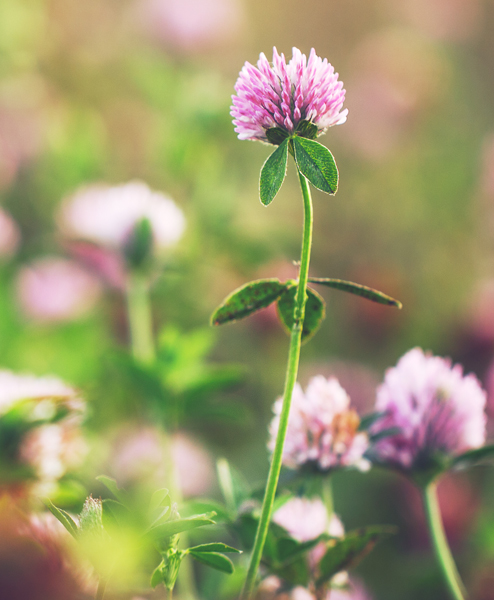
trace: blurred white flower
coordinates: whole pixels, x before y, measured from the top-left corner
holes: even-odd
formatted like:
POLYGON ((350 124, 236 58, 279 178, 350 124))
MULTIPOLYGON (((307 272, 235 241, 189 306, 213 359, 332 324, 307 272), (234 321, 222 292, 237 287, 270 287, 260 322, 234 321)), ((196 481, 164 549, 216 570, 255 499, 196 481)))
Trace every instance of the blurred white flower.
POLYGON ((20 269, 17 280, 17 293, 21 310, 30 319, 41 322, 57 322, 73 320, 84 315, 93 308, 100 296, 101 286, 98 279, 74 261, 55 257, 46 257, 35 261, 29 265, 20 269))
POLYGON ((63 232, 68 238, 89 241, 115 251, 121 252, 125 244, 138 222, 146 218, 150 221, 155 246, 158 251, 166 249, 178 242, 184 232, 186 223, 183 213, 173 201, 162 193, 153 191, 144 182, 134 181, 129 183, 112 187, 107 185, 93 185, 82 188, 63 202, 59 216, 59 222, 63 232))
POLYGON ((0 257, 5 257, 7 258, 13 255, 17 249, 20 241, 20 234, 18 226, 9 214, 4 209, 0 208, 0 257))

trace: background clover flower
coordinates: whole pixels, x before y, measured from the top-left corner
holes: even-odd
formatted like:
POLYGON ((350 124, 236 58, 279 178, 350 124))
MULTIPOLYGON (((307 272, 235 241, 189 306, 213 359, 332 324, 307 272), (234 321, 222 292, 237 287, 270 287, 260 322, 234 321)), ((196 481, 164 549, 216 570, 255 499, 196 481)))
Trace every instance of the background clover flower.
POLYGON ((345 94, 342 82, 338 81, 338 75, 328 61, 317 56, 313 48, 308 58, 294 47, 292 58, 287 64, 283 54, 279 55, 275 47, 273 53, 273 61, 271 65, 262 52, 256 66, 246 62, 235 85, 236 95, 232 96, 231 116, 239 139, 269 141, 266 131, 272 128, 281 128, 289 135, 294 134, 302 121, 307 121, 316 126, 317 132, 309 138, 324 133, 330 126, 345 123, 348 111, 342 110, 345 94))
POLYGON ((373 426, 373 434, 391 428, 398 428, 401 433, 384 438, 375 444, 375 450, 378 460, 408 470, 425 465, 437 454, 457 455, 470 449, 482 446, 485 441, 486 415, 484 411, 486 403, 486 394, 474 374, 464 375, 461 365, 452 365, 450 360, 426 354, 418 347, 403 355, 396 367, 387 370, 383 384, 377 390, 376 410, 387 414, 373 426))
POLYGON ((181 210, 170 198, 159 192, 152 191, 144 182, 133 181, 119 186, 93 185, 80 189, 63 203, 59 219, 61 227, 68 238, 89 241, 110 250, 121 252, 138 222, 148 218, 151 226, 154 244, 157 250, 165 250, 179 241, 185 229, 185 218, 181 210))
MULTIPOLYGON (((283 453, 283 465, 292 468, 297 468, 309 463, 315 463, 318 469, 323 470, 344 466, 353 466, 365 470, 369 464, 363 456, 368 446, 367 434, 358 431, 360 420, 356 412, 350 408, 350 398, 335 377, 327 379, 321 375, 310 379, 305 395, 299 383, 295 386, 292 398, 287 433, 283 453)), ((273 450, 279 425, 279 417, 282 406, 282 398, 278 398, 274 406, 275 416, 270 425, 270 439, 267 447, 273 450)))

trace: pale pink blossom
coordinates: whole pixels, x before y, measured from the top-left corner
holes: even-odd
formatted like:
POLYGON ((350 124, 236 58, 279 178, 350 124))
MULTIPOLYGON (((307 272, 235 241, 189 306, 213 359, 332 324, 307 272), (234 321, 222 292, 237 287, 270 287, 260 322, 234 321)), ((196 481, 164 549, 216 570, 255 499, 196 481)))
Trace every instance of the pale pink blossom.
POLYGON ((235 85, 236 95, 232 96, 231 113, 238 139, 257 140, 268 142, 266 131, 272 128, 281 128, 289 135, 293 135, 301 121, 307 121, 317 126, 317 135, 324 133, 331 126, 344 123, 347 117, 348 110, 342 110, 345 94, 342 82, 338 81, 338 75, 328 61, 317 56, 313 48, 308 58, 294 47, 291 60, 287 63, 283 54, 279 55, 274 47, 272 65, 262 52, 256 66, 246 62, 235 85))
POLYGON ((158 252, 166 250, 178 242, 185 229, 185 218, 181 209, 167 196, 159 192, 152 191, 144 182, 134 181, 125 184, 114 186, 102 185, 91 185, 80 189, 63 202, 59 217, 59 224, 68 239, 89 241, 115 251, 121 252, 132 233, 137 223, 143 219, 148 219, 151 226, 155 248, 158 252))
POLYGON ((239 0, 139 0, 136 5, 138 14, 145 28, 156 38, 161 41, 167 46, 174 46, 184 50, 194 50, 229 40, 239 33, 242 24, 243 16, 242 6, 239 0))
POLYGON ((97 278, 76 262, 66 259, 55 257, 45 257, 23 267, 19 272, 17 280, 17 293, 19 301, 19 305, 25 316, 34 321, 43 322, 58 322, 74 320, 84 315, 94 307, 101 294, 101 286, 97 278))
POLYGON ((386 415, 376 423, 373 429, 374 434, 393 427, 399 429, 401 433, 383 438, 377 442, 374 449, 378 460, 406 470, 427 466, 436 455, 454 456, 473 448, 481 447, 485 441, 486 416, 485 412, 486 394, 474 374, 464 375, 461 365, 452 365, 450 360, 426 354, 418 347, 403 355, 396 366, 387 370, 383 384, 377 390, 376 410, 386 415))
POLYGON ((18 226, 9 214, 4 209, 0 208, 0 257, 5 258, 11 257, 17 249, 20 241, 20 232, 18 226))
POLYGON ((305 542, 314 539, 323 533, 327 533, 332 536, 341 538, 344 534, 344 529, 342 523, 334 513, 330 516, 325 505, 320 498, 316 498, 312 499, 300 497, 294 497, 283 504, 273 515, 273 521, 287 530, 291 537, 300 542, 305 542))
MULTIPOLYGON (((356 412, 350 408, 350 398, 336 379, 332 377, 328 379, 322 376, 316 376, 310 380, 305 395, 300 385, 296 384, 293 392, 288 425, 283 454, 283 464, 290 468, 297 468, 311 463, 318 469, 324 471, 339 467, 356 467, 362 469, 368 468, 369 464, 364 455, 368 447, 367 434, 358 431, 360 420, 356 412)), ((270 451, 274 449, 283 401, 281 397, 274 404, 275 416, 270 425, 270 439, 268 445, 270 451)))

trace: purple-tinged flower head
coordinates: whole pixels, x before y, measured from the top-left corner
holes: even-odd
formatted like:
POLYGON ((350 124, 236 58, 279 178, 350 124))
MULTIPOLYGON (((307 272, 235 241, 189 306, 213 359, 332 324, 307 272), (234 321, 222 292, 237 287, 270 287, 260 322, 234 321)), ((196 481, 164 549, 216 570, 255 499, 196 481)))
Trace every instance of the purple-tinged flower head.
POLYGON ((384 381, 377 390, 376 411, 386 413, 372 428, 374 434, 394 427, 401 432, 387 437, 375 443, 374 451, 378 460, 406 471, 432 467, 440 457, 454 456, 483 445, 485 441, 486 417, 485 412, 486 394, 474 374, 464 375, 461 365, 452 365, 450 360, 426 354, 419 348, 414 348, 404 355, 395 367, 387 370, 384 381))
MULTIPOLYGON (((358 431, 360 420, 355 410, 351 409, 349 397, 336 378, 332 377, 328 379, 322 376, 316 376, 310 380, 305 395, 299 383, 294 388, 285 443, 283 453, 283 465, 293 469, 309 465, 315 466, 319 471, 326 471, 334 468, 348 466, 364 469, 368 468, 369 464, 363 456, 368 447, 367 434, 358 431)), ((279 397, 274 406, 275 416, 270 425, 270 439, 268 445, 271 451, 274 448, 283 400, 279 397)))
POLYGON ((344 123, 347 117, 348 110, 342 110, 345 94, 342 82, 338 81, 338 75, 328 61, 317 56, 313 48, 308 58, 294 47, 291 60, 287 63, 283 54, 279 55, 274 47, 272 65, 262 52, 256 66, 246 62, 235 85, 236 95, 232 96, 231 114, 238 138, 244 140, 258 140, 279 145, 284 137, 291 136, 296 133, 304 137, 314 138, 323 133, 331 126, 344 123), (276 128, 282 129, 281 136, 276 137, 268 131, 276 128))

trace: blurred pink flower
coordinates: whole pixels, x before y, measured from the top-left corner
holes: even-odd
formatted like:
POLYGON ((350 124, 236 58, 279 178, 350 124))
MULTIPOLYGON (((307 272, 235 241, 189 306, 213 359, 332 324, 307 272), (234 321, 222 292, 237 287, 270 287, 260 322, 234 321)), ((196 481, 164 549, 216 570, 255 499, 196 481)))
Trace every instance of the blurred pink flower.
POLYGON ((342 537, 344 534, 344 528, 339 518, 333 513, 330 518, 326 507, 322 500, 318 498, 313 499, 298 497, 294 497, 283 504, 273 515, 273 521, 287 530, 291 537, 300 542, 305 542, 314 539, 323 533, 327 533, 335 537, 342 537))
POLYGON ((479 0, 402 0, 398 2, 391 0, 393 9, 400 12, 418 30, 434 39, 452 41, 460 41, 471 39, 480 29, 481 10, 479 0))
POLYGON ((9 600, 78 600, 94 597, 96 583, 91 579, 89 567, 83 567, 80 560, 76 559, 73 539, 59 522, 50 514, 28 515, 20 511, 18 506, 4 497, 0 509, 0 588, 2 597, 9 600))
POLYGON ((242 6, 238 0, 139 0, 136 7, 143 25, 151 34, 169 46, 173 46, 186 50, 193 50, 231 39, 239 33, 242 24, 243 16, 242 6))
POLYGON ((283 54, 279 55, 275 47, 273 53, 273 65, 262 52, 256 67, 246 61, 235 86, 236 95, 232 96, 233 105, 230 109, 238 139, 268 141, 266 130, 276 127, 281 128, 290 135, 294 134, 300 121, 306 120, 317 126, 317 135, 323 134, 330 126, 345 123, 348 110, 342 110, 345 94, 342 82, 338 81, 338 75, 328 61, 317 56, 313 48, 308 58, 297 49, 293 47, 293 57, 287 64, 283 54))
MULTIPOLYGON (((322 376, 316 376, 309 381, 305 396, 300 385, 296 384, 293 392, 286 438, 283 453, 283 465, 292 468, 297 468, 309 463, 314 463, 317 468, 324 471, 342 466, 366 469, 370 465, 363 456, 368 447, 367 434, 358 432, 360 420, 356 412, 350 408, 350 398, 335 378, 326 379, 322 376)), ((270 425, 270 438, 268 448, 273 451, 279 426, 279 422, 283 399, 279 397, 274 406, 275 416, 270 425)))
POLYGON ((159 251, 165 250, 179 241, 185 229, 185 218, 182 211, 170 198, 159 192, 153 192, 144 182, 135 181, 113 187, 105 185, 93 185, 82 188, 64 201, 60 211, 59 220, 63 232, 69 239, 89 241, 120 253, 139 220, 147 218, 151 225, 155 247, 159 251))
MULTIPOLYGON (((150 480, 154 484, 158 485, 160 481, 165 481, 170 476, 166 452, 167 440, 159 429, 151 427, 142 427, 136 430, 124 432, 121 441, 117 441, 117 449, 112 454, 112 470, 117 479, 125 485, 142 483, 150 480)), ((211 458, 205 448, 182 431, 172 435, 171 444, 171 451, 174 464, 175 476, 184 496, 198 496, 209 490, 214 480, 214 470, 211 458)))
POLYGON ((380 160, 387 156, 404 140, 404 136, 409 132, 419 110, 425 108, 443 90, 448 74, 447 67, 434 45, 412 31, 391 29, 368 36, 356 49, 347 82, 348 98, 347 104, 352 115, 345 132, 344 141, 367 159, 380 160))
POLYGON ((37 482, 37 491, 46 491, 71 468, 80 464, 84 458, 87 448, 82 435, 81 427, 85 406, 77 391, 55 377, 39 377, 0 370, 0 418, 15 407, 24 405, 26 411, 22 416, 25 424, 19 423, 19 446, 13 451, 12 456, 21 465, 27 465, 33 469, 37 482), (63 414, 54 423, 49 422, 59 413, 63 414))
POLYGON ((17 292, 20 306, 25 316, 35 321, 42 322, 59 322, 72 320, 81 317, 93 308, 100 296, 101 287, 96 277, 74 261, 55 257, 47 257, 38 260, 20 269, 17 280, 17 292))
POLYGON ((464 376, 461 365, 452 366, 450 360, 426 354, 418 347, 403 355, 396 366, 387 370, 384 381, 377 390, 376 411, 382 411, 387 414, 376 423, 373 429, 374 434, 389 428, 398 428, 402 433, 379 440, 374 449, 379 460, 402 469, 408 470, 425 465, 438 454, 457 455, 469 449, 482 446, 485 441, 486 416, 484 411, 486 402, 486 394, 473 374, 464 376))
POLYGON ((4 209, 0 208, 0 257, 9 257, 13 255, 17 249, 20 241, 20 232, 16 223, 12 218, 4 209))

